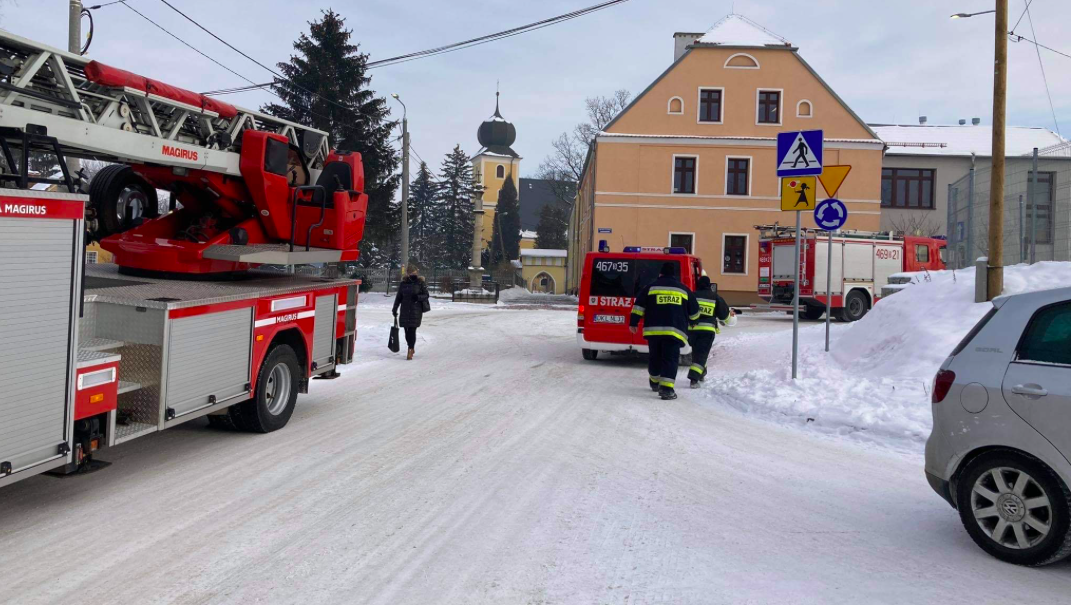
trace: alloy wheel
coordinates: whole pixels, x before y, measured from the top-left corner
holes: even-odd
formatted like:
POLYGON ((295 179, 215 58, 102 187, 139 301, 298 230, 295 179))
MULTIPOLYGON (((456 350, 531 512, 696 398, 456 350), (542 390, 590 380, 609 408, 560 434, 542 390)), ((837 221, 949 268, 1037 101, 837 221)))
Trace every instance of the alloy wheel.
POLYGON ((986 535, 997 544, 1010 549, 1025 549, 1038 545, 1049 533, 1052 525, 1053 511, 1049 496, 1037 481, 1027 473, 1017 468, 1005 467, 996 467, 980 475, 972 487, 971 507, 974 518, 986 535))

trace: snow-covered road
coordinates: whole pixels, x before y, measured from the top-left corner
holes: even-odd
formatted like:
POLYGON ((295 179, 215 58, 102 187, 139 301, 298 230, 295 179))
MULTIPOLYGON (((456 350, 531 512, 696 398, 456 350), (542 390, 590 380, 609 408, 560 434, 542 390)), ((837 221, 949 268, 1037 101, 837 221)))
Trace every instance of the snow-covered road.
MULTIPOLYGON (((930 491, 923 478, 921 454, 906 454, 754 419, 715 399, 684 389, 676 402, 661 402, 647 390, 643 364, 624 360, 583 362, 574 342, 575 315, 571 311, 441 306, 426 317, 416 361, 407 362, 385 350, 388 308, 372 294, 360 312, 362 359, 336 381, 314 383, 286 429, 266 436, 213 431, 199 421, 106 452, 113 466, 91 475, 62 479, 37 477, 0 490, 0 603, 378 603, 617 603, 929 603, 1060 602, 1071 593, 1071 566, 1029 570, 996 562, 971 543, 954 512, 930 491)), ((772 326, 743 319, 735 334, 772 326)))

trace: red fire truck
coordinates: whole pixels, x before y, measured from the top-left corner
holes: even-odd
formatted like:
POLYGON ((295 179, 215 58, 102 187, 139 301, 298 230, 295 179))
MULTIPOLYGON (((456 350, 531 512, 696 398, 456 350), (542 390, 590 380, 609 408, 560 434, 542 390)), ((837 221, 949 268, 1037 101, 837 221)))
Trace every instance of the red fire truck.
MULTIPOLYGON (((831 292, 831 311, 843 321, 858 321, 880 299, 882 286, 887 285, 889 276, 900 272, 944 269, 945 240, 934 238, 906 236, 892 232, 842 231, 834 234, 832 241, 831 292)), ((795 228, 772 225, 755 226, 759 233, 759 256, 758 295, 770 304, 758 308, 792 311, 794 279, 795 228)), ((800 273, 800 316, 806 319, 818 319, 826 312, 827 264, 830 253, 827 231, 807 229, 801 234, 801 249, 798 261, 800 273)))
POLYGON ((353 358, 359 280, 295 276, 293 266, 354 260, 363 233, 366 201, 361 155, 330 150, 324 132, 226 104, 0 31, 0 56, 5 82, 0 93, 0 147, 7 170, 0 174, 0 486, 46 471, 71 472, 90 465, 92 453, 207 415, 210 424, 265 433, 285 427, 312 378, 337 378, 337 368, 353 358), (70 156, 113 162, 95 175, 84 196, 65 164, 70 156), (115 254, 116 265, 85 265, 87 235, 115 254), (63 178, 34 177, 28 170, 28 158, 43 155, 55 159, 63 178), (157 204, 156 189, 170 190, 171 203, 165 210, 157 204), (36 190, 51 184, 65 192, 36 190))
MULTIPOLYGON (((641 330, 634 334, 629 331, 629 316, 637 291, 657 278, 663 264, 668 261, 679 263, 679 276, 686 286, 694 290, 703 270, 700 258, 686 253, 684 248, 626 247, 622 253, 591 252, 586 255, 582 270, 577 320, 577 340, 585 359, 595 360, 600 350, 611 353, 649 352, 641 330)), ((687 346, 682 349, 682 355, 689 355, 691 351, 687 346)))

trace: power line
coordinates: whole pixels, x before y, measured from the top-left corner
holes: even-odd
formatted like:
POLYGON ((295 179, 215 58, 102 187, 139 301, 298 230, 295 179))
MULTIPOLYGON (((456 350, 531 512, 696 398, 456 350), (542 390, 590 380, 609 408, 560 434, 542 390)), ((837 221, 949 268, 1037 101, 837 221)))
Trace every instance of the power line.
POLYGON ((1035 45, 1036 47, 1047 50, 1067 58, 1071 58, 1071 54, 1066 53, 1036 42, 1036 41, 1013 32, 1009 32, 1009 35, 1014 36, 1016 42, 1025 41, 1035 45))
POLYGON ((113 1, 100 4, 92 6, 84 7, 85 9, 90 10, 94 10, 110 6, 117 4, 125 4, 127 0, 113 0, 113 1))
POLYGON ((1024 10, 1021 14, 1015 25, 1011 29, 1013 32, 1015 28, 1016 29, 1021 22, 1023 18, 1027 13, 1029 7, 1033 0, 1026 0, 1025 4, 1026 4, 1024 10))
MULTIPOLYGON (((1060 130, 1059 126, 1047 81, 1042 60, 1040 53, 1040 49, 1036 43, 1035 48, 1039 62, 1039 66, 1041 70, 1043 81, 1053 117, 1057 133, 1060 134, 1060 130)), ((1030 25, 1032 34, 1036 40, 1036 35, 1029 10, 1029 1, 1026 2, 1026 10, 1028 22, 1030 25)))
MULTIPOLYGON (((526 33, 554 25, 623 3, 629 0, 609 0, 599 4, 576 10, 553 17, 494 33, 442 46, 370 62, 365 65, 369 69, 373 69, 456 51, 526 33)), ((205 95, 217 95, 230 94, 263 88, 275 83, 265 83, 206 92, 205 95)))

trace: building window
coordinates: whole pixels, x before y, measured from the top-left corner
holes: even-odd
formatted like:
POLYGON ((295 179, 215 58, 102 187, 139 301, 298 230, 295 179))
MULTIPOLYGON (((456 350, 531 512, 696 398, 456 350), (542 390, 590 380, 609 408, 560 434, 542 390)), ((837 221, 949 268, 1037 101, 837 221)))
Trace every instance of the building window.
POLYGON ((722 119, 722 89, 700 89, 699 100, 699 116, 698 121, 701 122, 721 123, 722 119))
POLYGON ((737 53, 728 58, 724 65, 725 68, 738 69, 759 69, 760 67, 758 61, 751 55, 744 53, 737 53))
POLYGON ((921 263, 929 263, 929 249, 928 245, 924 244, 916 244, 916 262, 921 263))
POLYGON ((738 195, 745 196, 749 195, 748 187, 750 158, 727 158, 727 165, 726 188, 726 195, 738 195))
POLYGON ((499 178, 504 178, 504 166, 499 164, 496 168, 496 177, 499 178))
MULTIPOLYGON (((1055 172, 1038 172, 1037 186, 1034 192, 1034 203, 1026 204, 1024 231, 1030 234, 1036 228, 1037 237, 1036 242, 1040 244, 1051 244, 1053 240, 1053 199, 1055 172), (1037 208, 1036 227, 1034 225, 1034 209, 1035 203, 1037 208)), ((1033 172, 1029 171, 1027 176, 1028 190, 1033 178, 1033 172)), ((1027 235, 1025 239, 1029 240, 1031 236, 1027 235)))
POLYGON ((683 100, 679 97, 673 97, 669 100, 668 107, 668 113, 672 115, 679 115, 684 113, 683 100))
POLYGON ((778 91, 768 91, 760 90, 758 93, 758 124, 780 124, 780 107, 781 93, 778 91))
POLYGON ((97 251, 86 251, 86 258, 85 262, 88 264, 97 264, 98 260, 97 259, 97 251))
POLYGON ((883 168, 882 173, 881 206, 885 207, 923 209, 934 209, 934 193, 935 169, 925 169, 883 168))
POLYGON ((694 234, 692 233, 672 233, 671 231, 669 239, 669 247, 680 247, 685 249, 688 254, 693 254, 694 234))
POLYGON ((696 157, 680 156, 674 158, 673 193, 684 194, 694 194, 696 191, 696 157))
POLYGON ((813 110, 811 102, 807 100, 800 100, 797 105, 797 117, 802 118, 811 118, 813 115, 813 110))
POLYGON ((723 263, 722 274, 746 274, 747 270, 747 236, 743 235, 723 235, 723 263))

